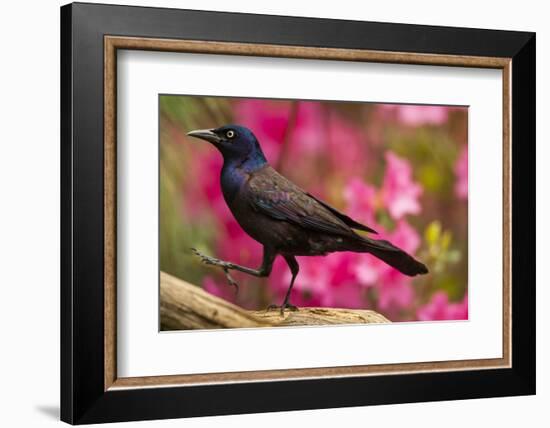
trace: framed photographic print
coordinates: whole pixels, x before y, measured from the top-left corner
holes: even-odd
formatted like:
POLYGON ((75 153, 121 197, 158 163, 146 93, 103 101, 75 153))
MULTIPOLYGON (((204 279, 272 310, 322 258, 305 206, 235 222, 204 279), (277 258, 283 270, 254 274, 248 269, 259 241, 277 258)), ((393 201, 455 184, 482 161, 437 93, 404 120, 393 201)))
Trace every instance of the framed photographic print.
POLYGON ((531 394, 535 394, 535 37, 533 33, 75 3, 61 8, 62 247, 61 354, 62 420, 75 424, 531 394))

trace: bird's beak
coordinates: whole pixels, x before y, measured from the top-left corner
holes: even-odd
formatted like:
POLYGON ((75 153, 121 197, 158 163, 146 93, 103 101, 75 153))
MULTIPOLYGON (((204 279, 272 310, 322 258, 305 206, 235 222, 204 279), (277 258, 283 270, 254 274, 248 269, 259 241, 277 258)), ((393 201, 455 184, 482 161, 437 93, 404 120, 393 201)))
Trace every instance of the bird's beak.
POLYGON ((212 143, 218 143, 222 140, 221 139, 218 135, 211 130, 209 129, 203 129, 199 130, 195 130, 187 133, 187 135, 193 137, 205 140, 212 143))

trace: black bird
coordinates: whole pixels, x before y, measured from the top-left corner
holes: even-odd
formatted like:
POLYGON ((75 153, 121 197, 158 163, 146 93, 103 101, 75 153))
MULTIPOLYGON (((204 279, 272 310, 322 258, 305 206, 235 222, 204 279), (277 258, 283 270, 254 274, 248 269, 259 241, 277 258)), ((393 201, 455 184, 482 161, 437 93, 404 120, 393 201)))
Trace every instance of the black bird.
POLYGON ((216 129, 198 130, 192 131, 187 135, 211 142, 221 153, 224 161, 220 179, 224 198, 233 215, 241 226, 250 236, 263 245, 263 262, 257 270, 207 256, 195 250, 205 263, 222 267, 231 285, 237 286, 229 274, 229 270, 236 270, 259 277, 266 277, 270 275, 276 255, 282 255, 290 268, 292 278, 282 306, 270 305, 284 312, 285 308, 296 310, 289 302, 290 293, 299 270, 299 264, 294 256, 315 256, 340 251, 350 251, 371 254, 408 276, 428 273, 426 266, 386 240, 376 240, 356 233, 354 229, 376 234, 375 230, 357 222, 299 187, 272 168, 267 161, 258 141, 252 132, 244 126, 227 125, 216 129))

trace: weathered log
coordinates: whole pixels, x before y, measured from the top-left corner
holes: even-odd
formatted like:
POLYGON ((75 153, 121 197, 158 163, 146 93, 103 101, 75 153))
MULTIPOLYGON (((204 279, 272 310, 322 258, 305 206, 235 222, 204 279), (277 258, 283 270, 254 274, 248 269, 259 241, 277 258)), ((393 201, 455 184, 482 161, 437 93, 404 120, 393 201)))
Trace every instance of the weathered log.
POLYGON ((301 308, 297 311, 285 311, 283 316, 278 310, 266 311, 249 311, 215 296, 196 286, 161 271, 160 280, 160 306, 161 330, 211 329, 222 328, 292 326, 315 325, 385 323, 391 322, 376 312, 369 310, 358 310, 334 308, 301 308))

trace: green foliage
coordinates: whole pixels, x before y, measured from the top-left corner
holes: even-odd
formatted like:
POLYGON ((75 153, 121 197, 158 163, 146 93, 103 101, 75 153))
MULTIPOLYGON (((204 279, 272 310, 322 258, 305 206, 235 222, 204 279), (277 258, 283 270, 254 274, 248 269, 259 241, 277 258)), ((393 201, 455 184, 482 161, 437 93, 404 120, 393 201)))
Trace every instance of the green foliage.
POLYGON ((455 264, 459 262, 461 258, 460 250, 451 247, 452 241, 452 232, 448 230, 443 230, 440 222, 436 220, 431 222, 426 228, 424 234, 428 255, 433 261, 432 268, 435 273, 442 273, 447 269, 449 264, 455 264))

